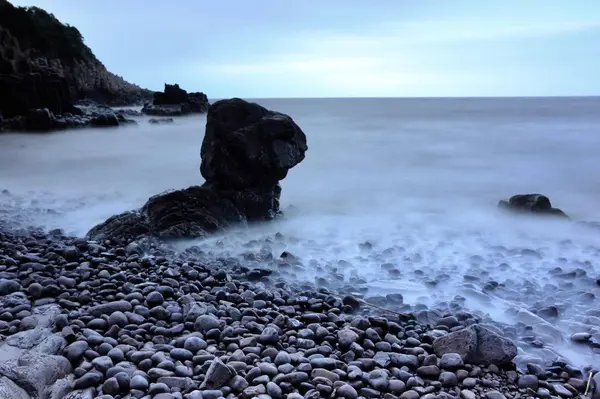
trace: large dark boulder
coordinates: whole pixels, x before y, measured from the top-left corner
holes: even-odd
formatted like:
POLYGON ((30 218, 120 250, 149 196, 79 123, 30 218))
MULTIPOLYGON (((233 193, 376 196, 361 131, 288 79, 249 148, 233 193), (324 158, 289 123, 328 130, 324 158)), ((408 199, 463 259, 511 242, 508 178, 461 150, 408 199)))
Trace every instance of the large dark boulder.
POLYGON ((165 84, 164 92, 155 92, 153 104, 155 105, 159 105, 180 104, 188 102, 188 96, 187 91, 180 88, 178 84, 171 85, 165 84))
POLYGON ((152 104, 146 104, 142 109, 142 113, 155 116, 178 116, 193 113, 205 113, 208 111, 210 104, 207 97, 204 93, 190 93, 180 88, 178 84, 171 85, 165 84, 164 92, 155 92, 152 104))
POLYGON ((542 215, 548 215, 568 218, 568 216, 561 210, 557 208, 553 208, 548 197, 540 194, 521 194, 512 196, 509 200, 501 200, 498 205, 502 209, 514 212, 527 213, 542 215))
POLYGON ((206 184, 168 192, 151 197, 139 211, 129 212, 114 216, 89 231, 88 238, 96 240, 109 239, 125 243, 142 236, 150 235, 164 238, 203 237, 235 225, 244 225, 248 222, 270 220, 280 215, 279 202, 281 191, 279 183, 287 174, 288 170, 304 159, 307 148, 305 135, 289 116, 268 110, 256 104, 239 99, 218 101, 209 109, 205 136, 202 148, 202 173, 206 179, 206 184))
POLYGON ((55 123, 55 118, 53 114, 50 110, 46 109, 37 109, 33 110, 30 110, 25 119, 26 127, 27 130, 36 131, 45 131, 50 130, 54 127, 55 123))
POLYGON ((436 355, 440 357, 448 353, 459 353, 465 362, 476 364, 504 366, 509 366, 517 354, 517 347, 513 341, 497 334, 485 326, 479 325, 471 325, 469 327, 449 333, 435 339, 433 343, 433 348, 436 355))
POLYGON ((193 186, 186 189, 169 192, 151 197, 142 209, 142 214, 147 218, 150 229, 155 235, 166 237, 201 237, 219 231, 235 223, 243 222, 246 218, 233 204, 210 187, 193 186))
POLYGON ((209 110, 207 117, 206 131, 201 150, 201 172, 206 181, 221 187, 240 189, 250 187, 270 187, 286 177, 288 171, 304 159, 307 148, 306 136, 290 116, 269 110, 255 103, 250 103, 238 98, 215 102, 209 110))

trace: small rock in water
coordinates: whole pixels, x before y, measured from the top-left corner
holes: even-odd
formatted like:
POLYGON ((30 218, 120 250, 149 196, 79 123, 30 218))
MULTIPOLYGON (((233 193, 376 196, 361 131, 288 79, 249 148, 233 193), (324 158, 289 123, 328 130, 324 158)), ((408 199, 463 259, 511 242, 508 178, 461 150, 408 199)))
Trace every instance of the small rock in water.
POLYGON ((587 333, 576 333, 571 336, 571 340, 575 342, 582 343, 588 342, 591 338, 591 334, 587 333))
POLYGON ((350 306, 351 308, 356 310, 357 309, 361 306, 361 303, 356 297, 352 296, 345 296, 343 299, 343 304, 347 306, 350 306))

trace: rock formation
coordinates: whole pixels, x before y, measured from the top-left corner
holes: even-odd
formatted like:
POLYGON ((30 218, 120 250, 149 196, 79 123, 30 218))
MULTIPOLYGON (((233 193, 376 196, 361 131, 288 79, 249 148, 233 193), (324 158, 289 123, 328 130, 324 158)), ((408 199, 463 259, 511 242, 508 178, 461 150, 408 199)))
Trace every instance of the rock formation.
POLYGON ((154 95, 153 103, 145 105, 141 112, 149 115, 166 116, 178 116, 193 113, 206 113, 210 105, 207 96, 203 93, 190 93, 180 88, 178 84, 171 85, 165 84, 164 92, 155 92, 154 95))
POLYGON ((433 348, 437 356, 441 357, 446 354, 451 353, 459 354, 465 362, 486 365, 492 364, 499 365, 509 365, 513 359, 517 354, 517 348, 513 341, 497 334, 491 330, 481 325, 473 325, 466 328, 452 332, 436 339, 433 343, 433 348))
POLYGON ((257 104, 236 98, 217 102, 208 109, 206 129, 201 151, 201 172, 206 181, 202 186, 193 186, 186 189, 159 194, 151 198, 141 209, 114 216, 90 230, 88 237, 95 240, 109 239, 121 242, 129 242, 141 236, 150 235, 162 237, 202 237, 236 224, 272 219, 280 214, 279 201, 281 190, 278 182, 285 178, 289 170, 304 159, 307 148, 305 135, 295 122, 287 115, 268 110, 257 104))
POLYGON ((509 200, 501 200, 498 205, 501 208, 509 211, 542 215, 548 215, 568 218, 568 216, 561 210, 557 208, 553 208, 548 197, 540 194, 520 194, 512 196, 509 200))
MULTIPOLYGON (((26 117, 34 109, 46 109, 54 115, 73 114, 81 114, 73 105, 78 101, 86 98, 102 104, 119 105, 141 103, 150 96, 151 92, 127 82, 122 78, 109 72, 84 43, 81 34, 76 28, 63 24, 52 15, 37 7, 15 7, 6 0, 0 0, 0 94, 0 115, 5 119, 21 116, 26 117)), ((17 121, 7 128, 29 130, 27 121, 17 121)), ((65 127, 59 122, 50 128, 65 127)))

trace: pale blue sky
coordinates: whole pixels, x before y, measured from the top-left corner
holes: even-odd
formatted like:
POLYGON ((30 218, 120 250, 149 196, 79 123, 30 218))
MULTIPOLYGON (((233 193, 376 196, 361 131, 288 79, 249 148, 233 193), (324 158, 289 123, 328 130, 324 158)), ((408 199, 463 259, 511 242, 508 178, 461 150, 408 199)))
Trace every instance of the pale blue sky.
POLYGON ((235 96, 245 97, 440 96, 521 96, 600 95, 600 0, 286 0, 230 0, 216 1, 194 0, 15 0, 15 5, 36 5, 53 13, 62 21, 77 27, 100 60, 112 71, 133 82, 152 89, 161 89, 164 82, 176 82, 189 91, 204 91, 212 98, 235 96))

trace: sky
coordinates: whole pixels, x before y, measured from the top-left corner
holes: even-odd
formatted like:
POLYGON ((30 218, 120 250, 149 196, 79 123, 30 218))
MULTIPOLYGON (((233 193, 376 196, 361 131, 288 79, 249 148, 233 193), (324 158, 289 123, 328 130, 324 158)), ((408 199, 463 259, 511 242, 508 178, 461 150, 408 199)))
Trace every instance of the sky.
POLYGON ((238 96, 252 98, 279 97, 398 97, 551 96, 600 95, 600 0, 506 0, 498 1, 464 0, 226 0, 219 1, 193 0, 157 1, 153 0, 10 0, 15 5, 42 7, 64 22, 77 27, 98 58, 113 72, 136 84, 161 91, 164 83, 178 83, 187 91, 203 91, 211 98, 238 96))

